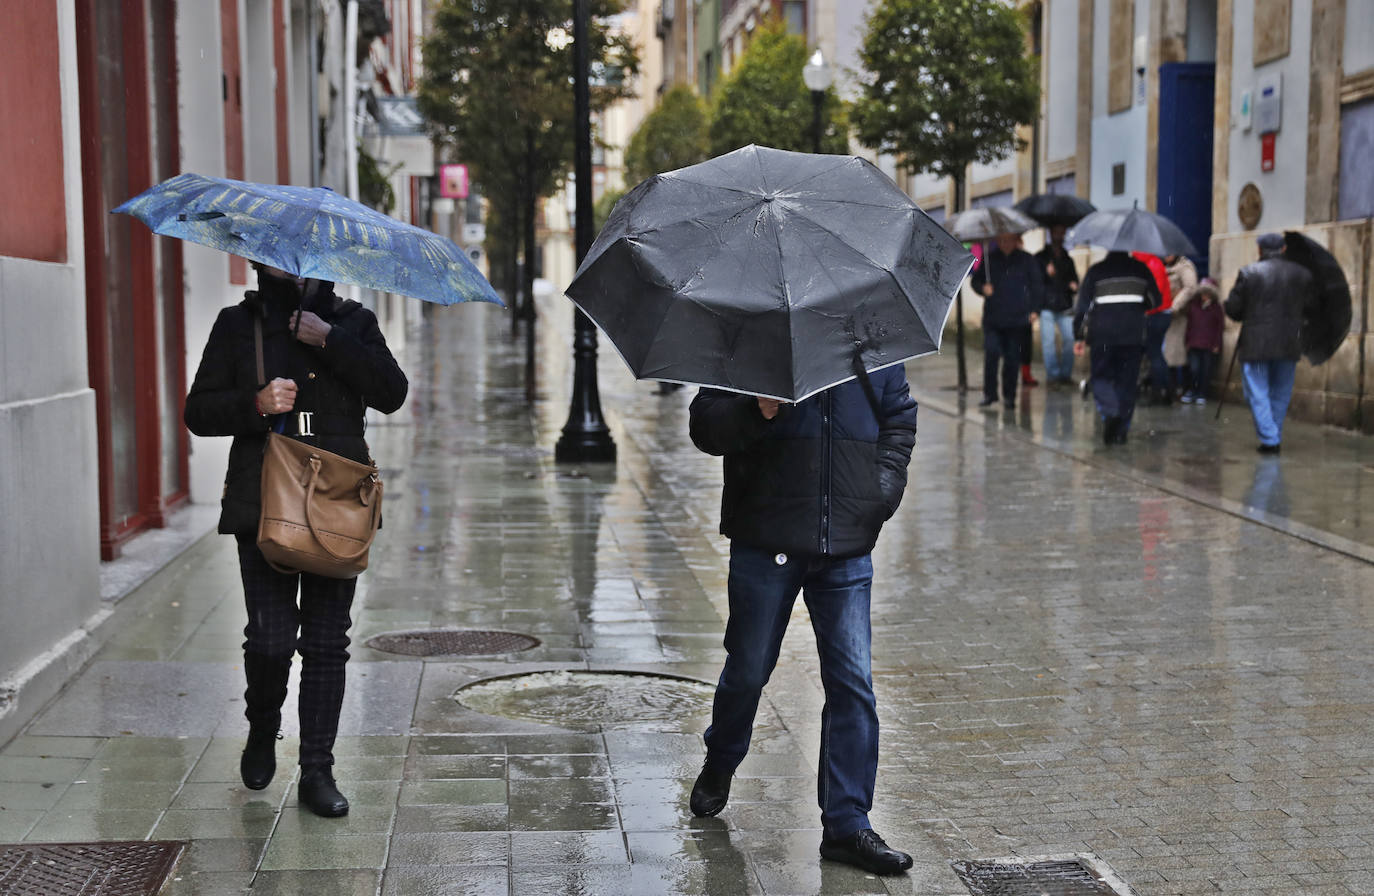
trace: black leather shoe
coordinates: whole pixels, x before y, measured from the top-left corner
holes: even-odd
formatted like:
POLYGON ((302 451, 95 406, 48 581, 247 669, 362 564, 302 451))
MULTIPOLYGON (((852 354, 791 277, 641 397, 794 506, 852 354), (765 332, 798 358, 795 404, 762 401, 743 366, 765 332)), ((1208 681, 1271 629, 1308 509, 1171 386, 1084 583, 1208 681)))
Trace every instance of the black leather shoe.
POLYGON ((1276 455, 1281 453, 1281 444, 1267 444, 1261 443, 1257 448, 1258 453, 1269 455, 1276 455))
POLYGON ((690 809, 695 817, 712 817, 718 815, 727 804, 733 772, 722 770, 712 765, 709 760, 704 765, 694 785, 690 799, 690 809))
POLYGON ((991 406, 997 402, 997 397, 985 397, 979 402, 978 407, 982 408, 991 406))
POLYGON ((318 816, 330 818, 345 816, 349 810, 349 802, 339 791, 329 766, 320 766, 304 770, 299 786, 299 802, 318 816))
POLYGON ((243 785, 252 790, 261 790, 267 787, 273 779, 276 768, 276 762, 274 750, 277 732, 250 732, 241 757, 240 770, 243 785))
POLYGON ((1103 441, 1105 445, 1110 445, 1117 444, 1117 438, 1122 422, 1121 418, 1112 416, 1104 418, 1103 427, 1103 441))
POLYGON ((849 836, 837 839, 823 839, 820 846, 820 854, 822 858, 855 866, 878 875, 893 875, 903 873, 914 864, 911 856, 903 852, 890 848, 873 829, 862 829, 849 836))

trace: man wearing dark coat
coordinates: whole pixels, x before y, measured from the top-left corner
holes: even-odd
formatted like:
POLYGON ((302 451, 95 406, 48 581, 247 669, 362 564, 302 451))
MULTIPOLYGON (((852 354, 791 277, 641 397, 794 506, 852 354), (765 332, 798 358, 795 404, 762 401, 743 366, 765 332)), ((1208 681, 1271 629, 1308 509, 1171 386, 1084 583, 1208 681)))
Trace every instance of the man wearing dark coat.
POLYGON ((257 545, 263 453, 268 433, 273 430, 358 462, 370 461, 363 430, 367 406, 389 414, 402 406, 409 382, 389 351, 372 311, 334 296, 331 283, 297 278, 282 270, 255 263, 260 287, 236 305, 223 309, 214 324, 185 404, 184 422, 198 436, 232 436, 218 531, 236 537, 247 615, 244 631, 245 713, 250 731, 239 765, 244 786, 259 791, 270 783, 276 772, 275 745, 293 657, 301 655, 299 700, 301 781, 298 788, 300 805, 325 818, 346 815, 350 806, 333 779, 333 753, 345 683, 350 609, 357 580, 281 571, 269 564, 257 545), (256 330, 260 329, 265 383, 259 380, 256 330))
POLYGON ((1318 295, 1314 277, 1305 267, 1284 257, 1284 241, 1282 235, 1270 233, 1258 237, 1260 260, 1242 268, 1224 304, 1225 315, 1244 324, 1236 348, 1242 365, 1244 393, 1249 403, 1259 439, 1258 452, 1268 454, 1279 454, 1284 421, 1293 390, 1298 359, 1301 355, 1300 332, 1304 317, 1316 309, 1318 295))
POLYGON ((1073 370, 1073 311, 1079 279, 1075 262, 1063 243, 1066 228, 1060 224, 1048 228, 1049 238, 1044 248, 1034 256, 1045 275, 1045 287, 1040 317, 1042 356, 1049 385, 1070 383, 1073 370), (1060 343, 1056 351, 1056 335, 1060 336, 1060 343))
POLYGON ((869 824, 878 764, 878 721, 871 674, 870 596, 873 570, 870 552, 885 521, 896 511, 907 483, 907 468, 915 439, 916 409, 902 367, 894 366, 826 390, 793 405, 711 389, 701 389, 690 406, 690 434, 698 449, 725 458, 720 532, 730 538, 729 615, 725 634, 726 660, 715 694, 712 721, 705 733, 706 759, 690 798, 693 815, 714 816, 726 806, 733 773, 746 756, 761 692, 774 669, 795 599, 802 592, 817 641, 825 703, 822 713, 818 793, 823 833, 820 855, 879 874, 900 874, 912 865, 911 856, 889 847, 869 824))
POLYGON ((1090 345, 1091 390, 1103 423, 1103 440, 1106 445, 1125 444, 1139 392, 1139 370, 1145 347, 1145 314, 1161 303, 1161 295, 1152 273, 1146 265, 1123 251, 1111 251, 1100 261, 1090 267, 1082 280, 1074 319, 1075 353, 1080 354, 1090 345))
POLYGON ((1008 408, 1015 408, 1017 377, 1020 365, 1029 363, 1029 357, 1023 357, 1024 332, 1037 316, 1044 304, 1044 274, 1038 262, 1028 253, 1018 247, 1019 235, 1004 234, 997 237, 997 246, 986 254, 972 277, 972 287, 984 297, 983 324, 985 344, 984 395, 979 407, 986 407, 996 403, 998 396, 999 368, 1003 403, 1008 408))

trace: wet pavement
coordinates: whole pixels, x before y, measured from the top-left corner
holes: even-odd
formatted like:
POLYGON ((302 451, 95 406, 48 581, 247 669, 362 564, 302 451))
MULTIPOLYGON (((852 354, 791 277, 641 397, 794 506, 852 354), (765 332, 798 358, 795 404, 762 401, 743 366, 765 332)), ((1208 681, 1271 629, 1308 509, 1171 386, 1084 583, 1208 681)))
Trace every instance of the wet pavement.
POLYGON ((909 494, 875 552, 875 681, 884 733, 874 826, 917 859, 911 875, 885 880, 819 861, 814 769, 822 698, 810 629, 800 604, 760 715, 757 740, 719 819, 692 819, 685 802, 703 753, 699 730, 721 661, 727 543, 716 534, 720 465, 686 441, 687 390, 663 396, 630 378, 603 349, 602 396, 620 455, 614 469, 555 465, 552 449, 567 412, 569 312, 555 303, 541 328, 541 400, 529 409, 506 319, 496 308, 437 309, 404 360, 414 386, 405 409, 368 432, 387 479, 386 523, 359 587, 337 775, 354 808, 345 820, 321 820, 296 807, 294 718, 288 711, 277 782, 255 793, 236 782, 243 723, 239 655, 243 614, 232 540, 208 536, 120 603, 118 632, 73 683, 0 753, 0 841, 190 839, 168 893, 513 894, 967 894, 950 861, 1094 853, 1144 896, 1205 893, 1350 894, 1374 892, 1374 823, 1366 809, 1374 777, 1374 655, 1374 537, 1361 515, 1374 481, 1371 439, 1292 423, 1280 458, 1259 458, 1244 407, 1211 422, 1214 406, 1142 409, 1129 445, 1107 450, 1094 439, 1091 408, 1072 391, 1028 390, 1015 413, 960 408, 949 356, 910 365, 923 408, 909 494), (429 629, 481 629, 531 635, 539 645, 501 655, 415 657, 365 647, 374 635, 429 629))

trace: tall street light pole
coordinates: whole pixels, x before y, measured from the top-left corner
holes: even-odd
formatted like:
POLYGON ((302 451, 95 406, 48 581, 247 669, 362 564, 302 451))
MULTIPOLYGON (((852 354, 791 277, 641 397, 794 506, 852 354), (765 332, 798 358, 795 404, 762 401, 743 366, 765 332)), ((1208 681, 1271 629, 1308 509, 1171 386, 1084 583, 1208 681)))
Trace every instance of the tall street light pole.
POLYGON ((812 151, 819 154, 822 150, 823 122, 823 106, 826 93, 833 81, 833 72, 818 47, 803 68, 803 80, 806 86, 810 90, 813 104, 813 142, 812 151))
MULTIPOLYGON (((555 448, 555 460, 561 462, 615 462, 616 450, 601 409, 597 380, 597 337, 595 324, 578 308, 575 312, 574 347, 574 380, 569 415, 555 448)), ((592 179, 589 74, 590 65, 588 29, 589 17, 589 0, 574 0, 573 11, 575 146, 575 248, 577 264, 581 265, 593 242, 592 179)))

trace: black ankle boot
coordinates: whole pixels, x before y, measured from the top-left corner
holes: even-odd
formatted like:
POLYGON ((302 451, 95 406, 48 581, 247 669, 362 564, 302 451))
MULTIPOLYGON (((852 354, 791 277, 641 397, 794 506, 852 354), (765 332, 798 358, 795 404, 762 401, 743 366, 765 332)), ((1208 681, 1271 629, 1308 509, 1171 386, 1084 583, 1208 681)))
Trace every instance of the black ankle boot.
POLYGON ((242 781, 247 788, 254 790, 261 790, 267 787, 273 779, 276 770, 275 743, 278 736, 276 730, 266 731, 251 730, 241 757, 240 770, 242 781))
POLYGON ((348 800, 339 792, 330 766, 312 766, 303 768, 299 789, 299 803, 320 817, 332 818, 347 815, 349 808, 348 800))
POLYGON ((723 810, 728 800, 733 773, 714 765, 707 759, 697 779, 690 796, 689 807, 695 817, 713 817, 723 810))

